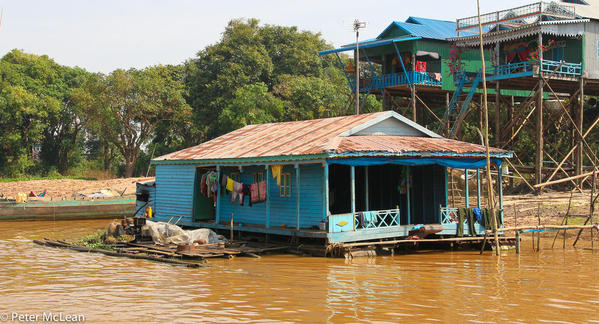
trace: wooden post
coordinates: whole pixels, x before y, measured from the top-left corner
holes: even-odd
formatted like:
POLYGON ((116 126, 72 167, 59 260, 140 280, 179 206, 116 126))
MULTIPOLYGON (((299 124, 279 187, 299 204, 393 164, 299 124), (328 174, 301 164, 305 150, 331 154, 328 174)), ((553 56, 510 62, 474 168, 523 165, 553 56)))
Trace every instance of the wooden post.
POLYGON ((412 121, 417 122, 416 100, 416 89, 413 80, 415 74, 416 64, 416 56, 414 52, 412 52, 412 71, 411 80, 409 80, 409 81, 411 85, 411 94, 412 114, 412 121))
POLYGON ((234 214, 232 211, 230 219, 230 240, 233 241, 234 239, 234 214))
POLYGON ((271 171, 270 167, 267 165, 265 166, 266 170, 266 218, 266 222, 265 226, 267 229, 270 228, 270 218, 271 214, 270 209, 270 200, 271 202, 270 191, 271 171))
POLYGON ((481 191, 480 174, 480 170, 478 167, 476 171, 477 181, 477 208, 481 209, 481 191))
POLYGON ((296 195, 296 230, 300 231, 300 168, 299 164, 295 163, 296 179, 296 183, 295 187, 296 195))
POLYGON ((449 188, 448 183, 449 179, 448 174, 448 167, 445 167, 444 177, 445 187, 445 207, 447 208, 449 207, 448 203, 449 204, 448 196, 449 192, 448 193, 449 188))
POLYGON ((465 182, 465 208, 467 208, 468 209, 470 207, 469 202, 469 186, 468 173, 468 169, 466 169, 464 170, 465 182))
POLYGON ((488 110, 487 95, 486 76, 485 59, 482 34, 482 26, 480 16, 480 0, 477 0, 477 10, 479 33, 479 44, 481 59, 481 69, 483 89, 483 103, 485 127, 484 128, 485 133, 486 165, 488 196, 488 205, 492 213, 494 236, 495 240, 496 254, 498 256, 500 255, 498 234, 497 229, 497 219, 494 207, 494 200, 491 176, 489 140, 489 133, 488 110))
POLYGON ((406 207, 407 213, 407 220, 408 224, 411 224, 411 192, 412 188, 411 181, 411 176, 410 172, 411 170, 409 166, 406 166, 407 170, 406 174, 407 174, 406 184, 407 186, 406 190, 407 196, 407 209, 406 207))
POLYGON ((363 167, 365 168, 365 210, 367 211, 371 210, 369 208, 369 167, 367 166, 363 167))
MULTIPOLYGON (((538 221, 538 225, 540 226, 541 224, 540 215, 541 207, 541 203, 538 203, 537 217, 538 221)), ((540 252, 540 231, 537 231, 537 252, 540 252)))
POLYGON ((325 204, 323 212, 324 213, 323 218, 323 220, 326 220, 330 212, 329 211, 329 167, 327 162, 326 161, 323 163, 324 173, 323 178, 324 188, 325 204))
MULTIPOLYGON (((495 145, 498 145, 501 140, 501 117, 500 113, 501 109, 500 96, 500 85, 499 81, 496 82, 495 105, 495 145)), ((497 51, 497 56, 499 56, 498 52, 497 51)), ((495 47, 498 49, 499 47, 500 46, 495 47)))
MULTIPOLYGON (((539 77, 539 90, 537 99, 536 120, 536 144, 535 167, 535 184, 539 184, 542 183, 542 174, 543 160, 544 156, 543 149, 544 142, 543 141, 543 93, 544 83, 543 78, 539 77)), ((538 36, 539 68, 539 74, 542 74, 542 62, 543 58, 542 43, 542 33, 539 33, 538 36)), ((541 189, 539 189, 535 192, 540 195, 541 189)))
MULTIPOLYGON (((581 133, 576 132, 577 143, 575 162, 575 175, 579 175, 582 174, 583 162, 583 151, 584 153, 583 144, 583 138, 581 133)), ((582 132, 583 126, 584 104, 584 88, 583 79, 581 76, 580 81, 580 92, 579 100, 578 111, 576 115, 576 121, 578 129, 582 132)), ((581 179, 576 182, 580 185, 582 184, 581 179)))
POLYGON ((355 187, 355 166, 352 165, 350 168, 350 174, 351 198, 351 209, 352 215, 355 215, 356 210, 355 187))
POLYGON ((521 240, 520 235, 520 231, 516 231, 516 253, 519 254, 520 254, 520 242, 521 240))
POLYGON ((216 198, 215 217, 215 223, 219 225, 220 219, 221 199, 221 186, 220 182, 221 176, 221 168, 218 164, 216 167, 217 173, 217 181, 219 181, 218 185, 217 186, 216 198))
POLYGON ((502 168, 498 166, 497 168, 498 174, 497 184, 498 188, 498 196, 499 207, 500 217, 499 226, 503 225, 503 220, 504 222, 503 215, 504 217, 503 204, 503 196, 502 175, 502 168))

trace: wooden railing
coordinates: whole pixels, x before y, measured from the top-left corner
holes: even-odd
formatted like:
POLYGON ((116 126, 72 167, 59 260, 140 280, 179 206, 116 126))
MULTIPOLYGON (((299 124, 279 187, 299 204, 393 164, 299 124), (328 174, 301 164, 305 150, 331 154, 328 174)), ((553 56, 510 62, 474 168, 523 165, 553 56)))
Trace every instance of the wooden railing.
POLYGON ((370 229, 383 228, 395 226, 400 226, 400 209, 390 209, 386 210, 371 211, 351 213, 331 215, 328 216, 329 224, 329 232, 337 232, 358 231, 370 229))
POLYGON ((406 78, 406 73, 400 72, 401 73, 386 74, 365 79, 362 79, 360 83, 360 90, 365 91, 383 89, 394 86, 398 86, 412 84, 420 84, 436 86, 441 86, 442 82, 440 78, 438 79, 434 78, 434 73, 414 71, 408 71, 406 78))

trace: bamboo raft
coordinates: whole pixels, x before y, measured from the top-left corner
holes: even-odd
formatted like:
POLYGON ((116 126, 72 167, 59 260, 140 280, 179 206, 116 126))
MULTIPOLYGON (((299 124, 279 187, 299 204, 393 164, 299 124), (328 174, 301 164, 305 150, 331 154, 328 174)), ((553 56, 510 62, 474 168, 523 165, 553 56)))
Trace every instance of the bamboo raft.
POLYGON ((124 257, 136 259, 142 259, 161 262, 195 268, 206 266, 206 259, 222 257, 231 258, 235 256, 247 256, 259 258, 261 254, 286 250, 290 247, 286 246, 277 246, 270 244, 261 244, 257 246, 252 246, 246 242, 234 242, 227 244, 222 243, 214 244, 206 244, 195 246, 187 246, 182 249, 181 246, 174 245, 162 246, 151 243, 142 243, 124 242, 115 244, 111 246, 114 250, 92 248, 80 245, 76 245, 63 241, 44 238, 43 240, 33 240, 34 244, 59 248, 63 248, 81 252, 95 253, 99 253, 110 256, 124 257))

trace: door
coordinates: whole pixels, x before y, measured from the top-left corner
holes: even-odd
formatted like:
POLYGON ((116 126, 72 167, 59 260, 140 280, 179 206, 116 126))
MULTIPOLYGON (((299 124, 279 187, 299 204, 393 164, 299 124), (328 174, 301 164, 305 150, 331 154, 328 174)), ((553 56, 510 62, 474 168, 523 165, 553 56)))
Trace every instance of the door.
POLYGON ((201 182, 202 176, 210 170, 202 168, 196 168, 195 174, 194 189, 193 221, 199 221, 210 220, 215 218, 215 212, 214 201, 212 197, 207 197, 202 194, 201 189, 201 182))

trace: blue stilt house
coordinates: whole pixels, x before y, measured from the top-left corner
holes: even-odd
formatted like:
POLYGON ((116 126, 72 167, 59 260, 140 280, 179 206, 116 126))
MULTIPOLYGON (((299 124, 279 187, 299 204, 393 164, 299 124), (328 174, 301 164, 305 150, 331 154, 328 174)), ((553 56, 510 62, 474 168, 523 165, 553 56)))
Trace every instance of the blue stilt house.
MULTIPOLYGON (((240 231, 321 239, 328 243, 364 241, 407 236, 415 224, 442 224, 442 235, 456 235, 457 225, 451 219, 456 210, 448 204, 448 189, 447 168, 478 169, 486 166, 484 146, 444 138, 392 111, 375 113, 301 121, 250 125, 196 146, 156 158, 151 162, 156 166, 155 213, 158 220, 176 222, 187 226, 229 230, 232 216, 235 230, 240 231), (200 180, 203 174, 210 171, 216 172, 218 178, 228 177, 242 184, 266 183, 266 201, 250 205, 248 197, 244 198, 243 206, 218 184, 216 198, 202 196, 200 180), (274 169, 279 176, 279 184, 272 174, 274 169)), ((501 165, 502 159, 512 157, 512 152, 491 148, 491 160, 497 166, 501 165)), ((470 233, 466 225, 465 234, 482 234, 485 228, 479 223, 474 226, 476 233, 470 233)))

